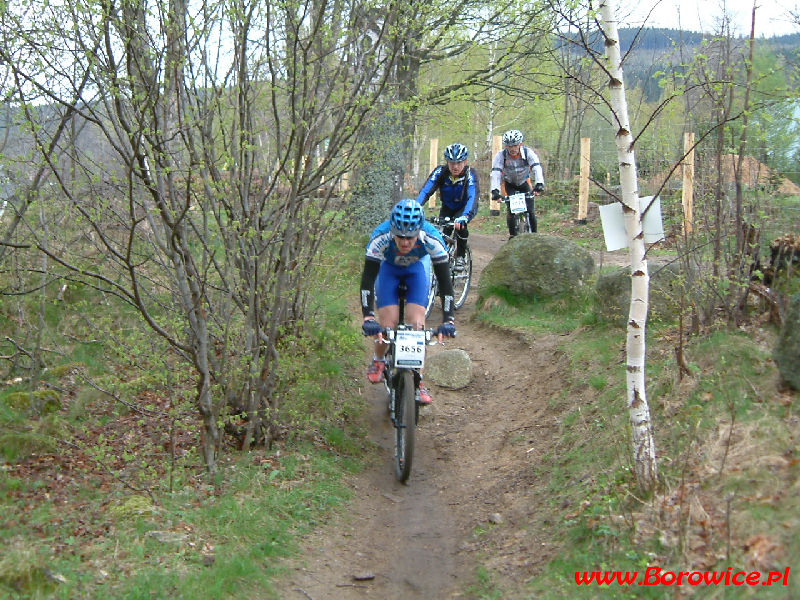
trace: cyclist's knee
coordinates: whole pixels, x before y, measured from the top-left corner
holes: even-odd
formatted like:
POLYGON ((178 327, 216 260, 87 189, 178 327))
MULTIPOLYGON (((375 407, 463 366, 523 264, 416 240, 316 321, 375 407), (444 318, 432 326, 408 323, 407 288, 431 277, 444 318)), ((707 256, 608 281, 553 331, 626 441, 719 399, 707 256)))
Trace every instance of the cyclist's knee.
POLYGON ((395 329, 399 322, 399 307, 395 305, 393 306, 386 306, 378 309, 378 320, 381 326, 385 328, 395 329))
POLYGON ((414 304, 407 304, 406 309, 405 322, 410 325, 415 329, 424 329, 425 323, 425 306, 414 304))

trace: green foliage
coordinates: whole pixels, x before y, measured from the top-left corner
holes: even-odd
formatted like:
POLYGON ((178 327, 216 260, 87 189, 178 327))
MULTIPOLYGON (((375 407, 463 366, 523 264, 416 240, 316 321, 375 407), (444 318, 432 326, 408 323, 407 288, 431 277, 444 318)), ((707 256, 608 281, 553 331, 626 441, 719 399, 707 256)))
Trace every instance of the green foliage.
POLYGON ((484 566, 479 566, 476 570, 475 576, 476 580, 475 584, 468 586, 466 591, 474 598, 481 600, 498 600, 502 598, 503 594, 493 581, 492 575, 484 566))
POLYGON ((4 402, 7 406, 14 410, 32 415, 43 415, 58 411, 61 407, 61 400, 59 394, 53 390, 38 390, 34 392, 18 391, 8 393, 0 397, 0 402, 4 402))
POLYGON ((137 534, 133 524, 123 531, 128 543, 121 549, 128 557, 126 562, 134 568, 130 577, 108 582, 105 587, 116 598, 148 598, 169 589, 171 598, 194 598, 201 597, 232 598, 270 591, 270 580, 275 574, 276 560, 297 550, 293 538, 348 498, 348 492, 339 480, 341 469, 339 459, 333 454, 320 454, 310 448, 296 447, 286 456, 265 454, 258 460, 243 460, 229 464, 223 486, 229 492, 214 496, 214 502, 200 503, 193 501, 194 490, 187 490, 173 497, 166 497, 158 512, 142 523, 145 535, 137 534), (179 518, 183 526, 172 531, 182 533, 176 547, 166 547, 146 531, 164 531, 179 518), (159 556, 159 565, 153 565, 149 556, 159 556))
POLYGON ((4 544, 4 550, 0 557, 0 595, 9 598, 21 598, 42 599, 52 597, 54 589, 60 582, 60 576, 49 569, 47 557, 41 548, 30 542, 19 539, 14 539, 4 544))
POLYGON ((81 598, 87 588, 97 597, 150 598, 250 597, 268 593, 279 559, 297 550, 294 539, 343 503, 349 494, 341 475, 360 469, 366 441, 361 403, 353 402, 352 373, 363 357, 363 341, 351 311, 364 249, 344 232, 329 238, 322 251, 307 321, 296 335, 286 335, 281 349, 279 422, 287 434, 275 441, 272 451, 256 450, 242 456, 223 438, 217 487, 209 486, 197 453, 196 407, 192 403, 192 372, 141 326, 135 314, 98 301, 88 292, 74 305, 69 297, 56 306, 55 322, 72 334, 72 344, 55 327, 47 330, 47 343, 63 350, 59 363, 42 371, 41 380, 61 391, 65 405, 57 412, 32 420, 20 400, 51 397, 53 390, 26 391, 26 380, 4 391, 0 405, 0 450, 9 467, 0 470, 0 542, 12 549, 9 539, 28 539, 24 557, 7 577, 0 572, 0 596, 6 598, 81 598), (36 454, 42 471, 30 471, 26 459, 36 454))
MULTIPOLYGON (((791 556, 798 556, 799 544, 782 524, 799 507, 793 495, 780 492, 795 475, 763 468, 764 460, 785 464, 778 456, 792 445, 792 427, 784 409, 768 400, 774 393, 775 369, 769 359, 769 347, 748 333, 722 328, 688 341, 685 349, 692 371, 690 386, 676 384, 676 367, 672 357, 673 324, 648 329, 647 386, 660 460, 662 485, 653 498, 639 503, 631 467, 629 425, 625 405, 624 332, 618 329, 585 325, 563 340, 560 349, 567 355, 568 367, 562 370, 568 382, 564 397, 581 394, 581 405, 554 398, 553 402, 561 414, 559 443, 532 468, 548 485, 541 498, 548 503, 553 522, 539 531, 560 549, 527 586, 524 595, 548 600, 559 598, 597 598, 598 586, 577 586, 574 574, 601 571, 638 571, 641 577, 647 567, 656 563, 667 571, 685 571, 692 560, 691 551, 652 533, 646 504, 668 505, 688 479, 703 491, 707 510, 724 510, 724 505, 712 508, 708 496, 737 498, 734 526, 740 539, 761 535, 777 540, 791 556), (757 501, 753 489, 770 498, 771 502, 757 501), (609 343, 610 335, 619 337, 619 344, 609 343), (728 435, 734 441, 726 453, 728 435), (710 469, 715 475, 702 478, 710 469)), ((514 302, 513 328, 523 333, 537 331, 539 305, 514 302)), ((636 587, 635 598, 665 598, 671 592, 664 586, 636 587)), ((616 584, 602 586, 603 598, 631 598, 631 588, 616 584)), ((725 551, 724 532, 716 530, 705 538, 719 553, 725 551)), ((748 558, 736 547, 730 564, 740 569, 748 558)), ((770 598, 781 598, 782 589, 758 590, 770 598)), ((720 563, 706 570, 724 571, 727 565, 720 563)), ((507 588, 500 596, 520 594, 507 588)), ((693 535, 688 528, 677 535, 693 535)), ((524 437, 512 443, 525 444, 524 437)))
POLYGON ((591 311, 591 294, 540 299, 520 296, 505 288, 494 288, 486 291, 483 308, 476 316, 478 321, 511 329, 518 329, 535 333, 559 333, 576 329, 591 311))
POLYGON ((0 454, 7 460, 13 462, 19 461, 35 455, 46 455, 56 452, 59 446, 59 442, 68 438, 70 434, 68 426, 64 419, 58 414, 51 414, 38 418, 30 418, 25 411, 17 412, 9 409, 0 412, 0 423, 3 427, 0 431, 0 454))
POLYGON ((368 164, 360 167, 356 170, 347 218, 347 222, 356 231, 367 233, 388 217, 393 201, 395 173, 403 173, 405 166, 405 154, 400 118, 388 113, 374 123, 363 139, 363 143, 371 149, 371 158, 368 164))
POLYGON ((108 509, 108 515, 116 521, 130 519, 137 519, 143 517, 150 517, 156 514, 156 510, 150 497, 139 495, 134 495, 121 499, 118 503, 111 505, 108 509))
POLYGON ((47 454, 56 450, 57 446, 57 441, 46 435, 33 431, 5 431, 0 434, 0 451, 6 460, 15 461, 23 459, 36 454, 47 454))

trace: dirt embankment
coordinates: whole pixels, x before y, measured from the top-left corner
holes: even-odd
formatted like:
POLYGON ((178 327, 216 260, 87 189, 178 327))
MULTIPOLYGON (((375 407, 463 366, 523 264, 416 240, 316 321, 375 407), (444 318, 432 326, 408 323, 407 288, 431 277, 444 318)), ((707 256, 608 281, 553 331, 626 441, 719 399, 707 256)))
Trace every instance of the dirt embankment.
MULTIPOLYGON (((446 345, 467 350, 473 362, 474 377, 467 389, 452 391, 430 386, 435 402, 421 413, 412 476, 406 486, 395 481, 392 463, 392 431, 386 415, 383 386, 370 386, 363 377, 362 391, 370 404, 371 437, 382 449, 375 463, 352 480, 355 498, 346 513, 303 540, 302 556, 295 560, 280 587, 281 599, 345 600, 366 598, 397 599, 467 598, 479 562, 520 583, 533 576, 554 550, 547 539, 539 539, 536 524, 548 518, 541 510, 543 491, 538 489, 534 468, 540 455, 551 448, 557 436, 559 415, 548 408, 548 402, 563 386, 557 336, 526 340, 473 323, 475 291, 457 315, 458 337, 446 345), (476 528, 491 529, 491 535, 475 536, 476 528)), ((474 261, 474 284, 490 259, 506 240, 506 236, 470 235, 474 261)))

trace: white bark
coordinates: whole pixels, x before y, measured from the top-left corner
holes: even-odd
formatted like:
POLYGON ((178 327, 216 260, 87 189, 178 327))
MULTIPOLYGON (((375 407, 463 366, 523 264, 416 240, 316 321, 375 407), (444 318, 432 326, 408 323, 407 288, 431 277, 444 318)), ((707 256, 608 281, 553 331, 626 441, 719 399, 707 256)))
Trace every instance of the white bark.
POLYGON ((640 487, 648 490, 654 487, 657 476, 657 465, 653 432, 645 386, 645 328, 648 309, 649 280, 638 192, 637 175, 632 136, 629 120, 622 70, 618 31, 613 0, 600 0, 599 9, 601 17, 600 23, 605 39, 611 106, 617 130, 615 136, 618 155, 623 208, 626 233, 628 238, 632 280, 631 289, 631 300, 627 330, 627 402, 632 429, 635 474, 640 487))

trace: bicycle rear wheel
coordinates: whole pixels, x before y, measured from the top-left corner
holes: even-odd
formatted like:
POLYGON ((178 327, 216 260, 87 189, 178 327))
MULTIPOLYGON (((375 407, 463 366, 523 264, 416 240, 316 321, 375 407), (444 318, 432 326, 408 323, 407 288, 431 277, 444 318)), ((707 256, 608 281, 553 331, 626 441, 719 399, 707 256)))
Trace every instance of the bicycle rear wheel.
POLYGON ((415 390, 413 373, 409 370, 403 370, 397 378, 397 386, 395 392, 395 466, 396 476, 399 481, 405 482, 410 474, 414 448, 416 420, 415 415, 415 390))
POLYGON ((455 309, 460 309, 464 304, 468 294, 471 282, 472 270, 472 260, 470 247, 466 245, 464 259, 465 265, 463 270, 459 271, 454 271, 451 263, 452 278, 454 297, 454 305, 455 309))

